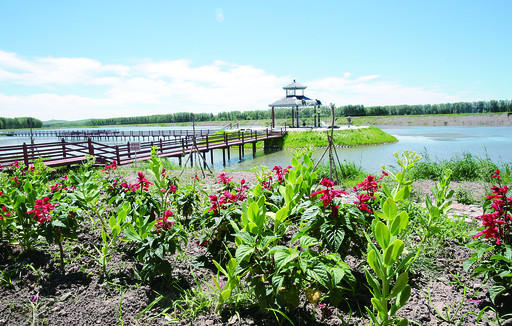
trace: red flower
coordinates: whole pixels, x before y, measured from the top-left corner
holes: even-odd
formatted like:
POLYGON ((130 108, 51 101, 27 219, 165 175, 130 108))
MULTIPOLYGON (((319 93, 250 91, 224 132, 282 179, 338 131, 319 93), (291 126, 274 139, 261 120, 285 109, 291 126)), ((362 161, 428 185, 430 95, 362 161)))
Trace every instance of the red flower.
POLYGON ((216 178, 218 179, 218 183, 225 184, 223 185, 228 185, 231 181, 234 178, 229 178, 226 173, 222 173, 216 178))
POLYGON ((2 206, 1 210, 3 211, 3 214, 0 214, 0 219, 3 219, 5 217, 10 217, 11 215, 11 214, 8 210, 6 206, 2 206))
POLYGON ((158 217, 156 220, 155 229, 155 233, 159 234, 163 231, 170 229, 174 226, 174 222, 173 221, 169 221, 168 218, 172 216, 173 212, 166 210, 163 217, 158 217))
POLYGON ((199 179, 197 175, 197 173, 195 176, 191 177, 191 179, 195 179, 195 180, 199 181, 199 179))
POLYGON ((37 217, 39 223, 42 224, 45 222, 49 222, 51 221, 51 217, 50 212, 55 209, 55 205, 51 204, 48 197, 44 197, 43 199, 37 199, 35 202, 34 209, 26 212, 26 214, 29 214, 34 213, 34 219, 37 217))
POLYGON ((501 170, 497 169, 492 177, 493 178, 501 179, 500 178, 500 171, 501 170))
POLYGON ((153 185, 153 183, 149 182, 146 178, 144 174, 140 172, 138 172, 138 185, 137 189, 140 187, 142 187, 144 191, 148 191, 149 185, 153 185))

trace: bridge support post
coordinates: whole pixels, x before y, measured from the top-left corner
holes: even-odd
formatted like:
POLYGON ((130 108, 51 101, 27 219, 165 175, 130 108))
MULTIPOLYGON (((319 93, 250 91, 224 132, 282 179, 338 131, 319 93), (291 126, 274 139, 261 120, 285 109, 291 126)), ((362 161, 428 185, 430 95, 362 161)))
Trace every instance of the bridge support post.
POLYGON ((210 159, 212 166, 214 162, 213 151, 214 150, 210 150, 210 159))
POLYGON ((178 160, 180 168, 182 165, 182 156, 180 156, 182 155, 178 156, 178 160))
POLYGON ((256 156, 256 142, 253 142, 252 144, 253 158, 256 156))
POLYGON ((223 147, 222 149, 223 157, 222 155, 223 159, 223 164, 224 168, 226 165, 226 161, 225 150, 223 147))
POLYGON ((228 146, 227 148, 228 160, 230 160, 230 147, 228 146))

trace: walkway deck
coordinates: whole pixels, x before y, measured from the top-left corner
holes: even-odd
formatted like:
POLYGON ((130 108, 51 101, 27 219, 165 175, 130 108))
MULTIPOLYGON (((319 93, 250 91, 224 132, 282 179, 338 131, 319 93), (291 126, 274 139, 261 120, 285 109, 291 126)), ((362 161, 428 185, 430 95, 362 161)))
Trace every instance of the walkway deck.
POLYGON ((216 135, 207 135, 199 136, 187 135, 171 140, 161 138, 156 141, 142 142, 131 142, 121 145, 108 145, 93 141, 90 137, 87 141, 75 142, 69 142, 63 139, 59 142, 43 143, 30 145, 25 143, 21 145, 0 147, 0 165, 6 165, 15 161, 23 162, 27 166, 33 165, 35 160, 42 158, 47 166, 53 167, 78 164, 86 160, 86 155, 94 156, 97 163, 104 164, 116 160, 119 165, 150 159, 152 148, 156 146, 158 155, 162 157, 178 157, 181 165, 181 157, 193 152, 199 152, 206 159, 206 152, 210 152, 213 163, 213 149, 223 149, 223 163, 226 164, 226 149, 229 160, 230 156, 230 147, 238 146, 240 158, 244 155, 244 148, 246 144, 252 144, 253 155, 256 153, 256 142, 284 137, 287 129, 275 130, 266 129, 261 131, 248 130, 216 135))

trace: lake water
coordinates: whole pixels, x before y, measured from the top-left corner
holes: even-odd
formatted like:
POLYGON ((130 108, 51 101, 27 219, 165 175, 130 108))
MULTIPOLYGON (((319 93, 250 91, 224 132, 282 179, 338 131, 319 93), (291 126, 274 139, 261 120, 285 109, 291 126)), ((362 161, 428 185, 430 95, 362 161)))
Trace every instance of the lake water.
MULTIPOLYGON (((380 170, 381 165, 394 165, 396 161, 392 154, 396 152, 400 153, 408 149, 420 154, 428 153, 432 160, 446 159, 466 153, 482 157, 488 157, 497 163, 501 162, 512 163, 512 127, 456 127, 452 126, 430 127, 379 127, 388 133, 398 138, 399 142, 393 144, 352 148, 336 148, 339 159, 353 162, 362 166, 364 170, 373 173, 380 170)), ((252 151, 247 149, 241 161, 238 156, 238 149, 233 147, 231 151, 231 159, 227 163, 226 169, 248 169, 260 165, 271 167, 278 165, 285 166, 289 164, 293 155, 293 150, 285 150, 265 155, 259 149, 255 158, 252 157, 252 151)), ((0 136, 0 146, 20 144, 24 142, 30 142, 29 138, 0 136)), ((142 127, 124 127, 117 130, 152 130, 177 129, 186 129, 188 128, 142 127)), ((218 169, 223 169, 222 162, 222 150, 214 151, 214 161, 213 168, 218 169)), ((36 138, 36 143, 56 141, 58 139, 42 138, 36 138)), ((323 154, 324 150, 317 150, 312 154, 317 159, 323 154)), ((210 165, 210 155, 207 155, 207 161, 210 165)))

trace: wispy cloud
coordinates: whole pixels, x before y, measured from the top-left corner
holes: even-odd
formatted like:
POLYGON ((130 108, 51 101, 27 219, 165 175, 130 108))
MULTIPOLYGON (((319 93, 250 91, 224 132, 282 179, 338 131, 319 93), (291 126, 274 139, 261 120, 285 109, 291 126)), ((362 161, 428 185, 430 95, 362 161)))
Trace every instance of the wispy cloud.
MULTIPOLYGON (((181 112, 216 112, 232 110, 267 109, 269 104, 284 95, 282 87, 292 80, 287 76, 277 76, 256 67, 221 61, 215 61, 210 64, 196 66, 191 60, 179 60, 157 61, 146 59, 128 64, 106 64, 90 58, 45 58, 25 59, 16 54, 0 51, 0 116, 34 116, 42 120, 55 119, 75 120, 79 119, 181 112)), ((308 86, 305 95, 320 99, 323 103, 376 105, 433 103, 470 100, 462 96, 446 94, 437 87, 415 87, 405 86, 396 81, 388 81, 378 74, 355 77, 355 73, 346 72, 341 76, 333 76, 311 81, 298 81, 308 86)))

